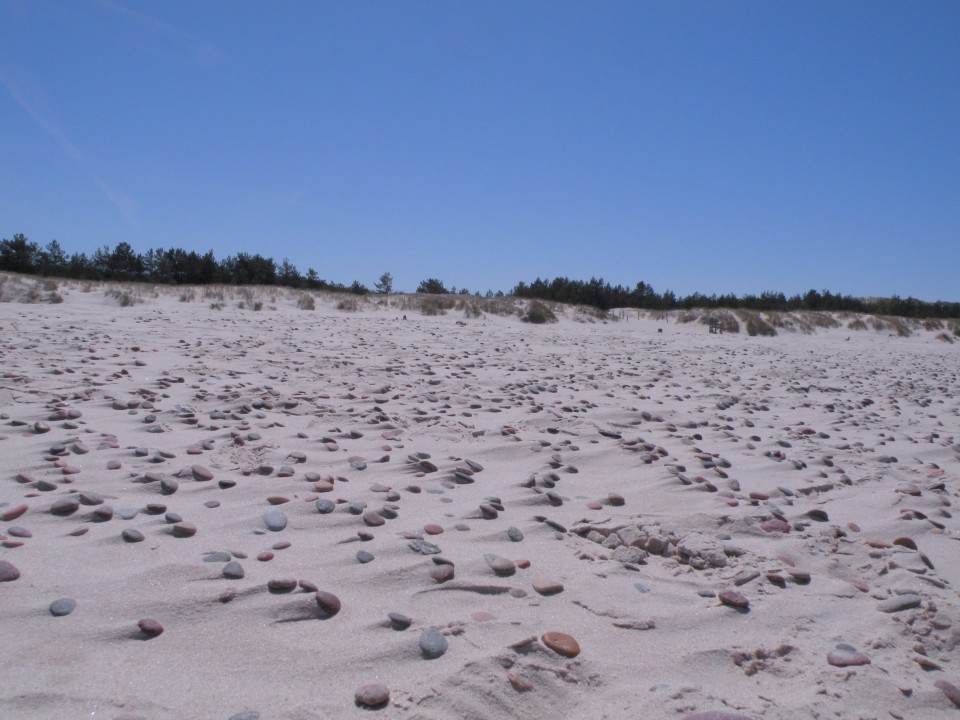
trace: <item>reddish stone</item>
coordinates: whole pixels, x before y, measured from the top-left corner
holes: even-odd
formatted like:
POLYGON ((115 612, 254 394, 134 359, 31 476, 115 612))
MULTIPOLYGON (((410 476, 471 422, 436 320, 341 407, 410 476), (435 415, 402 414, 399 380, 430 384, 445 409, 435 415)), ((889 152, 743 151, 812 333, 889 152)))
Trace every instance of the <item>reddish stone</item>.
POLYGON ((0 516, 0 520, 4 521, 4 522, 13 520, 24 514, 30 507, 26 504, 21 504, 5 509, 0 516))
POLYGON ((163 626, 157 621, 153 619, 142 619, 138 622, 138 626, 141 632, 148 637, 153 638, 161 635, 164 631, 163 626))
POLYGON ((319 609, 331 617, 339 613, 341 609, 341 602, 337 596, 325 591, 318 590, 316 593, 316 601, 319 609))
POLYGON ((555 652, 565 657, 572 658, 577 656, 580 652, 580 647, 576 640, 571 636, 564 633, 556 632, 547 632, 541 637, 541 641, 549 648, 555 652))
POLYGON ((369 708, 376 707, 386 704, 389 700, 390 692, 386 685, 376 683, 364 685, 355 692, 355 704, 361 707, 369 708))

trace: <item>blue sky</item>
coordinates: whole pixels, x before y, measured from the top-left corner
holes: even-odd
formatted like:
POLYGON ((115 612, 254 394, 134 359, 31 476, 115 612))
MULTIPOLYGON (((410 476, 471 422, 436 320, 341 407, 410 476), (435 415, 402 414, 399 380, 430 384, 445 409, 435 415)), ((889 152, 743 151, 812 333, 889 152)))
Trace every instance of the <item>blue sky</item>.
POLYGON ((0 0, 0 236, 23 232, 42 246, 55 237, 69 252, 128 242, 140 253, 152 247, 260 253, 335 281, 372 283, 389 270, 398 289, 411 290, 428 276, 469 290, 509 289, 517 282, 561 275, 633 286, 638 280, 681 294, 828 289, 846 294, 960 300, 960 2, 674 1, 585 2, 505 0, 423 2, 0 0))

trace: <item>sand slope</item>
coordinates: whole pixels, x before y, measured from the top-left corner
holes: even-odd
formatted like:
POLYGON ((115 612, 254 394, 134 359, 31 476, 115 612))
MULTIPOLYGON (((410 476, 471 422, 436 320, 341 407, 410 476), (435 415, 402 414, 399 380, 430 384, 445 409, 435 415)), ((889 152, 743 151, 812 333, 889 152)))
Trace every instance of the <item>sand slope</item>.
POLYGON ((556 325, 530 326, 513 317, 427 316, 389 304, 344 313, 321 297, 315 310, 298 310, 293 293, 261 291, 263 310, 238 309, 230 290, 220 310, 198 291, 185 303, 169 288, 126 308, 96 285, 87 293, 74 284, 60 305, 0 303, 0 513, 5 516, 0 553, 21 575, 0 585, 0 716, 26 718, 227 718, 246 711, 268 718, 503 718, 512 717, 683 718, 709 709, 769 720, 826 717, 940 719, 959 712, 937 682, 960 683, 957 665, 960 526, 954 516, 960 466, 958 347, 922 332, 907 338, 842 329, 759 338, 666 321, 577 322, 571 310, 556 325), (353 693, 368 682, 387 685, 391 701, 377 711, 356 707, 353 693), (549 631, 575 637, 581 653, 568 659, 536 640, 549 631), (417 643, 429 626, 441 630, 449 646, 440 658, 426 659, 417 643), (343 608, 332 618, 319 610, 310 584, 338 596, 343 608), (56 618, 47 607, 57 598, 73 598, 77 609, 56 618), (285 514, 286 528, 268 531, 263 516, 272 509, 285 514), (141 619, 156 619, 165 631, 151 638, 137 628, 141 619), (488 556, 530 561, 495 573, 488 556), (438 546, 440 555, 423 555, 409 546, 417 538, 438 546), (453 564, 453 578, 438 582, 436 559, 453 564), (243 578, 223 577, 227 559, 241 563, 243 578), (390 626, 391 611, 413 620, 405 631, 390 626), (56 501, 80 500, 71 512, 50 513, 56 501), (267 587, 277 580, 307 581, 289 591, 267 587), (337 503, 331 513, 318 512, 317 499, 337 503), (124 530, 141 532, 143 541, 125 541, 124 530))

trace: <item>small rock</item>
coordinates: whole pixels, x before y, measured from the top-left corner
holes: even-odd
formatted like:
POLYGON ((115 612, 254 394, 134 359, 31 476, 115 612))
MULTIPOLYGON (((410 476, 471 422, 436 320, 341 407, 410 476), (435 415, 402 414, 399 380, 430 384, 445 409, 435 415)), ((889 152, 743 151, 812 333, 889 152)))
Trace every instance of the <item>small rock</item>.
POLYGON ((131 528, 127 528, 122 531, 121 536, 123 540, 129 543, 135 543, 142 542, 145 538, 142 532, 131 528))
POLYGON ((859 666, 872 663, 869 658, 861 653, 851 650, 836 650, 828 653, 827 660, 828 664, 837 667, 859 666))
POLYGON ((60 598, 50 603, 49 608, 49 612, 54 616, 64 616, 68 615, 74 611, 77 605, 76 599, 71 598, 60 598))
POLYGON ((542 595, 551 595, 559 593, 564 590, 563 584, 558 581, 546 580, 533 581, 533 587, 535 591, 542 595))
POLYGON ((223 568, 222 573, 225 578, 232 579, 240 579, 244 577, 245 573, 241 564, 236 561, 230 561, 223 568))
POLYGON ((392 612, 387 615, 391 625, 394 630, 401 631, 406 630, 413 622, 411 618, 401 613, 392 612))
POLYGON ((370 562, 374 560, 375 556, 369 552, 361 550, 356 553, 356 558, 360 563, 365 564, 370 562))
POLYGON ((507 535, 509 540, 513 542, 519 542, 524 539, 524 535, 522 531, 518 528, 512 525, 507 531, 507 535))
POLYGON ((316 591, 316 601, 319 609, 329 617, 333 617, 339 613, 341 609, 341 602, 338 597, 331 593, 321 590, 316 591))
POLYGON ((510 560, 494 554, 485 554, 484 559, 496 575, 503 577, 511 576, 515 574, 516 570, 516 565, 510 560))
POLYGON ((567 634, 558 632, 547 632, 540 638, 544 645, 555 652, 565 657, 572 658, 577 656, 580 652, 580 647, 576 640, 571 636, 567 634))
POLYGON ((877 606, 877 609, 886 613, 893 613, 918 607, 923 600, 917 594, 905 594, 903 595, 897 595, 880 602, 877 606))
POLYGON ((153 638, 161 635, 164 631, 163 626, 157 621, 153 619, 142 619, 138 622, 138 626, 141 632, 148 637, 153 638))
POLYGON ((20 571, 11 563, 4 560, 0 560, 0 582, 16 581, 20 576, 20 571))
POLYGON ((448 642, 446 638, 437 628, 431 627, 427 627, 422 632, 419 641, 419 645, 422 655, 428 659, 436 659, 442 656, 448 650, 448 642))
POLYGON ((385 685, 378 683, 373 683, 362 686, 355 693, 355 704, 361 707, 368 708, 373 708, 384 705, 389 701, 390 693, 389 689, 385 685))
POLYGON ((726 590, 718 593, 718 597, 723 604, 739 609, 748 609, 750 605, 749 600, 741 594, 731 590, 726 590))
POLYGON ((276 509, 270 509, 263 513, 262 518, 263 521, 268 530, 275 532, 281 531, 287 526, 287 516, 283 511, 276 509))

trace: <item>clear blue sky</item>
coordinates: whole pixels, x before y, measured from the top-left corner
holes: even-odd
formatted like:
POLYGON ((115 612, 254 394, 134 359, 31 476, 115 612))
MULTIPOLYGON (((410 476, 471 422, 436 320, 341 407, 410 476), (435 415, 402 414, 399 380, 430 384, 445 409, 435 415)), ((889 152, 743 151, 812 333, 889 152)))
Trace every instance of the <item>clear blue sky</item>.
POLYGON ((632 287, 638 280, 682 294, 824 289, 860 296, 893 295, 960 301, 960 1, 729 1, 529 2, 522 0, 345 2, 293 1, 0 0, 0 237, 22 232, 42 246, 55 237, 68 252, 128 241, 139 253, 156 246, 214 251, 219 258, 242 251, 290 261, 331 281, 371 283, 390 270, 397 289, 411 290, 428 276, 472 290, 503 289, 539 277, 600 278, 632 287))

